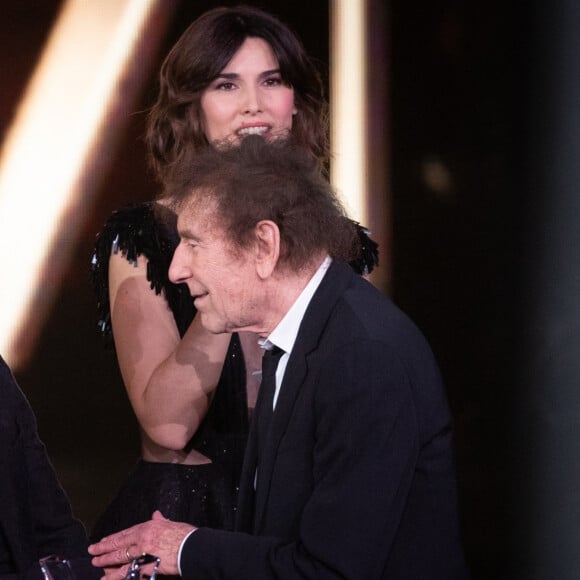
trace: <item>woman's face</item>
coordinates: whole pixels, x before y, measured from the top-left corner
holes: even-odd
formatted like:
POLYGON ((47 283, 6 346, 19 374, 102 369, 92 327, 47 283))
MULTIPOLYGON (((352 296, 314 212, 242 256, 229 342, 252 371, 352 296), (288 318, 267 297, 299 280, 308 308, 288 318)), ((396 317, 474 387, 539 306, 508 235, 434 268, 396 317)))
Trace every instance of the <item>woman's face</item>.
POLYGON ((294 90, 282 81, 278 62, 269 44, 261 38, 248 37, 227 65, 202 93, 201 100, 201 114, 204 133, 210 143, 226 139, 238 140, 249 134, 258 134, 267 139, 285 134, 291 129, 293 116, 297 112, 294 102, 294 90))

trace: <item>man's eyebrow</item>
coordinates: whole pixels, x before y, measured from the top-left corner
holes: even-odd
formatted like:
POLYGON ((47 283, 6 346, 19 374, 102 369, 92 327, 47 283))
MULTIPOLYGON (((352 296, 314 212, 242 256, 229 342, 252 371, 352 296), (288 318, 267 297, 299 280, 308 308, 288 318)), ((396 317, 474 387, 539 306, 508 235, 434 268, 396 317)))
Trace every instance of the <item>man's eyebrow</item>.
POLYGON ((194 240, 194 241, 198 240, 198 237, 191 232, 188 228, 179 228, 178 226, 177 231, 178 235, 180 239, 194 240))

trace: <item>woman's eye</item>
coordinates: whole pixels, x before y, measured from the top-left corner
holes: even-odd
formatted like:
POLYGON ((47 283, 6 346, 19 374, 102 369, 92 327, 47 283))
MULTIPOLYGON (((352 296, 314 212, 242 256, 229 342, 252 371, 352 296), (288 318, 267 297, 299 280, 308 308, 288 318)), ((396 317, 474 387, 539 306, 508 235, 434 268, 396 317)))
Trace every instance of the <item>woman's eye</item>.
POLYGON ((267 86, 278 86, 283 84, 282 78, 278 77, 272 77, 267 79, 266 79, 264 83, 267 86))
POLYGON ((231 90, 236 86, 231 82, 221 82, 215 86, 216 90, 224 90, 226 91, 231 90))

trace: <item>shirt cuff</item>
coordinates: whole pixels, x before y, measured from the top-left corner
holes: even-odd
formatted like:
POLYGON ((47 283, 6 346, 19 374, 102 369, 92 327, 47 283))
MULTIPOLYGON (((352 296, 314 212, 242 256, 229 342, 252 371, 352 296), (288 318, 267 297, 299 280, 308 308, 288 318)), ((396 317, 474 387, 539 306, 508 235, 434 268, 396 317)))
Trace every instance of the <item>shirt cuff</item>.
POLYGON ((181 563, 181 556, 184 546, 188 539, 193 533, 197 531, 197 528, 194 528, 193 530, 186 535, 181 544, 178 553, 178 559, 177 564, 179 575, 180 576, 182 576, 181 563))

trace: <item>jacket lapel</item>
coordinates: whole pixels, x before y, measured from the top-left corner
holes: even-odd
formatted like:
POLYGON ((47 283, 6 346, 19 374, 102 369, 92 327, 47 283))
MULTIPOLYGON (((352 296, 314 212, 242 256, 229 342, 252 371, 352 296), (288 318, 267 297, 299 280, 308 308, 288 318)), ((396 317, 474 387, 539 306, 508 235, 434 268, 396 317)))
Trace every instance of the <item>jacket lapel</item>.
MULTIPOLYGON (((325 326, 338 298, 354 275, 349 265, 333 263, 315 293, 307 309, 299 330, 297 338, 286 368, 277 403, 268 434, 268 440, 263 444, 263 455, 258 472, 254 508, 254 517, 253 532, 259 534, 262 527, 266 504, 270 491, 271 478, 279 447, 292 414, 294 406, 308 373, 309 367, 308 363, 309 355, 317 348, 325 326)), ((255 447, 252 451, 255 460, 255 447)))

